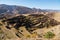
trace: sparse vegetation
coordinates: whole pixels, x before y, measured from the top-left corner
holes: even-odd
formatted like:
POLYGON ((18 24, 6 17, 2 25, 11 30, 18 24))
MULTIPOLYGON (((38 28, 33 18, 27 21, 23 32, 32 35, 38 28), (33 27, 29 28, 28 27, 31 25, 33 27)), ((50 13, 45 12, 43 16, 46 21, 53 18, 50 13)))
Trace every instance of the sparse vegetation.
POLYGON ((28 35, 27 34, 27 38, 30 38, 32 36, 28 35))
POLYGON ((49 32, 46 33, 44 37, 48 39, 52 38, 56 35, 55 34, 49 31, 49 32))
MULTIPOLYGON (((14 17, 9 19, 6 19, 2 21, 3 24, 7 24, 7 25, 5 25, 5 27, 6 29, 5 30, 7 29, 12 30, 13 27, 15 30, 14 35, 20 38, 24 36, 23 32, 24 33, 24 31, 23 31, 24 29, 20 30, 21 27, 25 27, 29 34, 31 34, 31 35, 29 35, 27 34, 27 36, 24 37, 30 38, 30 37, 36 38, 36 36, 39 36, 40 38, 43 38, 43 35, 42 36, 41 35, 39 35, 35 32, 35 33, 32 33, 34 30, 41 29, 46 27, 49 28, 49 26, 55 26, 55 25, 58 25, 59 22, 57 22, 56 20, 52 19, 45 15, 39 15, 37 16, 37 15, 34 15, 32 16, 32 14, 28 16, 20 15, 20 16, 14 17), (10 28, 10 26, 13 26, 10 28), (11 25, 9 26, 9 25, 11 25), (20 30, 20 31, 19 31, 20 30)), ((45 36, 44 36, 45 38, 48 38, 48 39, 53 38, 55 36, 55 34, 51 32, 48 32, 45 34, 45 36)), ((9 33, 9 31, 6 32, 6 35, 8 39, 10 39, 15 36, 12 36, 12 33, 11 32, 9 33)), ((2 25, 1 23, 0 25, 2 25)), ((13 30, 14 31, 14 30, 13 30)))
POLYGON ((0 40, 3 40, 4 36, 4 34, 2 30, 0 30, 0 40))
POLYGON ((55 38, 56 38, 56 40, 57 40, 57 39, 60 40, 60 36, 59 33, 60 33, 60 12, 59 12, 59 15, 56 10, 53 10, 51 11, 51 10, 41 10, 41 9, 37 9, 37 8, 28 8, 28 7, 23 7, 23 6, 20 7, 20 6, 15 6, 15 5, 4 5, 4 4, 3 5, 0 5, 0 40, 16 40, 16 38, 18 38, 17 40, 22 40, 20 38, 22 38, 23 40, 26 40, 27 38, 31 40, 30 38, 34 38, 33 40, 36 38, 37 38, 36 40, 45 40, 45 39, 48 39, 49 40, 49 39, 54 39, 55 40, 55 38), (56 26, 57 24, 58 26, 56 26), (25 37, 26 39, 24 39, 25 37), (59 36, 59 39, 58 39, 59 36), (56 37, 54 38, 54 37, 56 37), (56 11, 56 12, 55 11, 56 11), (56 35, 55 34, 56 34, 56 35))
POLYGON ((2 26, 1 22, 0 25, 1 26, 2 26))

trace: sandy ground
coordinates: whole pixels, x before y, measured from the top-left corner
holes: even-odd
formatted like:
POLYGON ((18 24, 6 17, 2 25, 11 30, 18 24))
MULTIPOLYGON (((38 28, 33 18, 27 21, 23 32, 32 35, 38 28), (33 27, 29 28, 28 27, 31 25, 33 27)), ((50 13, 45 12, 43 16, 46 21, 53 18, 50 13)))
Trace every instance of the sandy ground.
MULTIPOLYGON (((43 36, 43 34, 47 33, 49 31, 53 32, 55 35, 56 36, 52 39, 50 39, 51 40, 60 40, 60 25, 58 25, 53 27, 46 29, 48 28, 38 29, 33 32, 37 32, 37 34, 41 34, 39 35, 43 36)), ((37 37, 35 38, 31 39, 33 38, 30 38, 26 39, 28 38, 22 40, 49 40, 49 39, 44 38, 45 37, 39 38, 37 37)), ((60 13, 55 13, 53 18, 59 22, 60 22, 60 13)))
POLYGON ((60 22, 60 13, 55 13, 53 18, 58 21, 60 22))
MULTIPOLYGON (((37 35, 33 35, 31 34, 27 31, 26 30, 26 29, 22 27, 22 28, 19 29, 25 31, 23 32, 24 36, 23 38, 11 39, 10 40, 50 40, 45 38, 42 36, 49 31, 53 32, 55 35, 56 36, 52 39, 49 39, 52 40, 60 40, 60 25, 55 26, 50 28, 46 28, 38 29, 32 32, 37 32, 38 35, 39 33, 42 37, 41 38, 36 36, 37 35), (29 35, 35 36, 37 37, 27 38, 25 37, 29 35)), ((58 21, 60 22, 60 13, 55 13, 53 18, 58 21)), ((6 39, 8 40, 10 39, 6 39)), ((26 16, 27 16, 27 15, 26 14, 26 16)), ((13 33, 13 35, 14 35, 14 34, 13 33)))

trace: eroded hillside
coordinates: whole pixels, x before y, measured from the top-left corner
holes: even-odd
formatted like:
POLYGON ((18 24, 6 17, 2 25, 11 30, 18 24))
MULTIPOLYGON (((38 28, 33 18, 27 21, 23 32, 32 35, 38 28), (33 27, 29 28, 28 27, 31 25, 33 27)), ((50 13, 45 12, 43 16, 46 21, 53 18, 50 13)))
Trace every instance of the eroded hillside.
MULTIPOLYGON (((40 40, 44 40, 44 39, 47 40, 48 38, 47 39, 45 38, 45 33, 47 33, 49 30, 52 30, 52 31, 50 32, 51 33, 51 32, 54 33, 54 35, 57 35, 55 34, 56 32, 53 32, 53 30, 52 29, 56 30, 53 28, 58 27, 57 25, 60 25, 60 22, 59 22, 52 18, 46 15, 43 14, 30 14, 26 16, 26 14, 25 15, 22 14, 18 16, 16 16, 11 18, 6 18, 6 17, 4 17, 0 19, 0 34, 1 34, 0 37, 1 40, 35 40, 35 39, 37 40, 40 39, 40 40), (2 33, 2 34, 1 33, 2 33), (28 39, 29 38, 29 39, 28 39)), ((56 31, 57 31, 57 30, 56 31)), ((55 36, 54 37, 55 37, 55 36)))

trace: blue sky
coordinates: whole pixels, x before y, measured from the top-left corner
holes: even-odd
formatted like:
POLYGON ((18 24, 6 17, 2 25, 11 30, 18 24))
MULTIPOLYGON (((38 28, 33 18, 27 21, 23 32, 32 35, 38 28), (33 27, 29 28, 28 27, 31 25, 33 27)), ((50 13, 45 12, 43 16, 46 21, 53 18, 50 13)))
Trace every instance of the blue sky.
POLYGON ((34 8, 47 9, 51 9, 56 10, 60 10, 60 0, 0 0, 0 4, 4 4, 13 5, 26 6, 27 7, 34 8))

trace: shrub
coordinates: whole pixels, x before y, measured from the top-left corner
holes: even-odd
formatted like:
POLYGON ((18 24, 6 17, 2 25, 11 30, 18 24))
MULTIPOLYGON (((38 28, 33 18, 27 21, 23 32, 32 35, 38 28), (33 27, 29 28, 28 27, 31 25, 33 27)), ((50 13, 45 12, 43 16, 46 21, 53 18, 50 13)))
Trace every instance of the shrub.
POLYGON ((1 26, 2 26, 1 22, 0 25, 1 26))
POLYGON ((55 35, 55 34, 49 31, 50 32, 47 32, 44 36, 44 37, 49 39, 54 37, 55 35))
POLYGON ((32 36, 28 35, 26 36, 29 38, 32 36))

